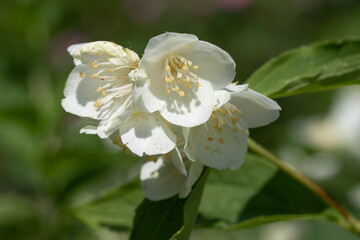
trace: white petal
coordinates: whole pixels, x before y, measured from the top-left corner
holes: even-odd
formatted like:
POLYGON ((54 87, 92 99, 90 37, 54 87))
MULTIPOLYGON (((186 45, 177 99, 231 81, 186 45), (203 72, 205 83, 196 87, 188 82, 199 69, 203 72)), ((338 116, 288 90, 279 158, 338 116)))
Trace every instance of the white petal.
POLYGON ((220 108, 221 106, 230 101, 231 97, 231 93, 229 91, 225 90, 218 90, 214 91, 214 104, 213 111, 214 111, 220 108))
POLYGON ((251 128, 263 126, 268 124, 276 120, 279 116, 279 111, 281 108, 275 101, 265 96, 250 89, 245 89, 247 90, 232 93, 231 100, 230 102, 235 105, 238 109, 242 111, 242 117, 245 121, 248 127, 251 128))
MULTIPOLYGON (((204 165, 221 170, 226 168, 235 169, 239 167, 244 161, 245 155, 247 151, 247 147, 248 131, 244 132, 240 130, 236 132, 233 131, 230 126, 225 124, 221 127, 223 132, 216 132, 216 135, 213 134, 214 131, 210 131, 206 129, 204 125, 199 126, 192 129, 196 141, 196 158, 201 161, 204 165), (211 142, 208 138, 212 138, 211 142)), ((212 128, 212 126, 208 126, 207 129, 212 128)), ((242 126, 245 124, 241 124, 242 126)), ((188 144, 192 144, 191 142, 188 144)))
POLYGON ((192 162, 190 167, 188 177, 186 183, 186 187, 180 190, 179 196, 180 198, 184 198, 188 196, 192 189, 192 187, 196 181, 197 181, 201 174, 203 169, 203 164, 199 161, 194 161, 196 162, 192 162))
POLYGON ((191 130, 191 128, 187 128, 183 127, 182 129, 184 140, 185 140, 184 151, 187 156, 191 161, 195 161, 196 157, 196 140, 194 135, 194 131, 191 130))
POLYGON ((170 158, 172 162, 176 168, 179 172, 181 174, 186 177, 187 176, 187 172, 185 166, 180 152, 178 148, 176 146, 170 153, 170 158))
POLYGON ((134 103, 136 103, 139 98, 149 86, 150 85, 150 81, 146 73, 139 69, 134 69, 136 70, 131 71, 128 75, 130 79, 134 84, 133 85, 133 93, 132 91, 133 99, 134 103))
POLYGON ((97 126, 92 125, 88 125, 84 127, 80 130, 80 134, 84 134, 82 133, 89 134, 97 134, 97 126))
POLYGON ((150 39, 145 49, 143 58, 141 59, 140 66, 146 62, 156 62, 161 60, 169 54, 180 52, 182 53, 186 51, 191 51, 195 43, 197 43, 198 39, 195 35, 189 34, 183 34, 177 33, 167 32, 157 36, 150 39))
POLYGON ((231 83, 225 87, 225 89, 231 92, 238 92, 243 91, 247 89, 248 89, 248 84, 243 84, 231 83))
POLYGON ((162 200, 177 195, 181 190, 185 188, 186 182, 186 177, 180 174, 176 176, 174 174, 177 170, 171 161, 167 160, 166 164, 163 163, 163 158, 159 158, 156 162, 148 162, 143 165, 140 173, 140 177, 143 187, 145 191, 145 197, 153 201, 162 200))
POLYGON ((174 93, 167 96, 168 98, 166 107, 160 110, 161 115, 168 121, 173 124, 185 127, 191 127, 196 126, 205 122, 209 119, 213 109, 214 99, 213 91, 212 87, 210 83, 206 81, 199 80, 200 86, 195 90, 188 89, 184 89, 185 95, 184 97, 178 96, 180 95, 174 93))
POLYGON ((175 146, 176 142, 176 136, 170 125, 164 121, 162 117, 157 113, 142 113, 134 113, 125 123, 120 126, 120 133, 122 141, 131 151, 140 156, 143 156, 144 153, 148 155, 152 155, 163 154, 170 152, 175 146))
POLYGON ((115 130, 119 129, 120 125, 127 121, 133 112, 134 110, 134 105, 132 104, 129 106, 122 106, 119 102, 115 103, 111 105, 113 106, 111 110, 113 110, 110 116, 110 117, 102 119, 100 122, 98 127, 97 132, 100 138, 108 138, 115 130))
POLYGON ((62 101, 62 105, 65 110, 76 115, 84 117, 89 117, 95 119, 99 119, 100 110, 94 106, 95 101, 102 95, 95 91, 99 87, 101 87, 106 83, 97 79, 92 79, 91 75, 96 72, 96 70, 86 65, 81 64, 75 67, 70 74, 66 83, 64 91, 64 95, 65 97, 62 101), (81 78, 80 76, 84 73, 86 73, 85 77, 81 78))
POLYGON ((152 81, 154 82, 150 82, 150 84, 147 88, 141 89, 142 93, 138 98, 136 102, 136 105, 139 110, 143 112, 151 113, 157 111, 165 107, 165 99, 166 91, 165 84, 162 84, 158 81, 152 81))
POLYGON ((67 50, 71 56, 79 55, 80 53, 80 49, 89 43, 77 43, 79 44, 74 44, 68 47, 67 50))
POLYGON ((228 53, 216 46, 210 43, 203 41, 199 41, 195 46, 193 55, 190 58, 193 63, 198 65, 200 69, 196 70, 199 77, 207 80, 211 82, 214 89, 222 89, 233 81, 235 74, 235 62, 228 53))

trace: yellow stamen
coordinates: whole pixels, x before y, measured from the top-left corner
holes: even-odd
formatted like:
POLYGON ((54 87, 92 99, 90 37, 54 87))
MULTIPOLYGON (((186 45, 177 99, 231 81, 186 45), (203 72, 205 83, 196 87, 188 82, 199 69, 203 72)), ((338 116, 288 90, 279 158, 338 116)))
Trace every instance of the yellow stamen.
POLYGON ((103 90, 103 88, 102 87, 98 87, 96 91, 97 92, 102 92, 103 90))
POLYGON ((174 91, 179 92, 180 88, 179 90, 179 87, 175 87, 174 90, 174 91))
POLYGON ((99 67, 99 65, 95 62, 93 62, 89 65, 91 66, 95 69, 99 67))
POLYGON ((235 109, 231 107, 230 110, 230 111, 233 115, 235 113, 235 109))
POLYGON ((168 94, 170 94, 171 93, 171 89, 169 87, 166 92, 168 94))
POLYGON ((171 67, 169 66, 167 66, 166 69, 169 73, 171 71, 171 67))
POLYGON ((177 172, 176 170, 173 174, 174 176, 178 176, 179 174, 178 170, 177 172))
POLYGON ((181 68, 185 71, 188 71, 189 67, 188 69, 188 66, 185 65, 181 68))
POLYGON ((108 72, 111 73, 113 72, 113 69, 108 69, 108 72))
POLYGON ((183 63, 185 63, 186 59, 184 58, 183 57, 180 61, 183 63))
POLYGON ((225 141, 221 138, 219 138, 218 140, 222 145, 224 142, 225 141))
POLYGON ((166 77, 165 80, 167 82, 171 82, 171 79, 168 77, 166 77))
POLYGON ((237 113, 240 117, 242 114, 243 113, 239 110, 238 109, 237 113))
POLYGON ((186 82, 185 83, 185 87, 187 88, 191 88, 191 87, 190 83, 186 82))
POLYGON ((107 94, 104 90, 102 93, 102 96, 104 99, 107 94))
POLYGON ((192 68, 196 70, 199 68, 198 65, 196 65, 192 68))
POLYGON ((235 127, 234 127, 231 129, 235 132, 238 132, 238 129, 235 127))
POLYGON ((94 107, 98 108, 99 107, 102 105, 101 98, 99 98, 99 100, 98 98, 94 104, 94 107))
POLYGON ((120 140, 121 138, 119 133, 118 136, 113 140, 113 144, 117 144, 120 140))
POLYGON ((188 63, 188 66, 192 66, 192 61, 188 61, 187 65, 188 63))
POLYGON ((211 117, 213 120, 217 120, 217 118, 215 114, 213 113, 212 112, 211 117))
POLYGON ((183 91, 180 91, 180 97, 183 97, 185 95, 183 91))
POLYGON ((99 76, 97 75, 99 74, 95 73, 91 75, 91 78, 94 79, 99 76))
POLYGON ((196 82, 196 87, 199 87, 200 85, 200 83, 198 82, 196 82))
POLYGON ((212 137, 208 137, 207 140, 209 141, 213 141, 213 138, 212 137))
POLYGON ((244 129, 243 132, 245 134, 247 134, 249 131, 246 129, 244 129))
POLYGON ((178 79, 177 82, 178 84, 182 84, 182 80, 180 79, 178 79))
POLYGON ((194 77, 195 82, 196 81, 198 81, 198 76, 196 74, 194 77))
POLYGON ((80 73, 80 78, 84 78, 85 77, 85 73, 83 72, 80 73))
POLYGON ((190 82, 191 80, 191 79, 188 75, 186 78, 186 82, 190 82))

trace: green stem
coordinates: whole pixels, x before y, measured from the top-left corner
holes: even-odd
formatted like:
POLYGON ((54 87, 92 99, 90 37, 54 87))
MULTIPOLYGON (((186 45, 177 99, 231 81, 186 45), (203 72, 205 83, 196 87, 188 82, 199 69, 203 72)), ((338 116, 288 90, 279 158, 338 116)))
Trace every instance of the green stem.
POLYGON ((279 158, 250 138, 249 137, 248 144, 249 149, 268 160, 274 164, 278 167, 283 171, 291 176, 302 184, 324 201, 324 202, 338 211, 343 217, 346 222, 341 224, 345 228, 360 235, 360 222, 349 212, 340 204, 335 200, 323 189, 318 185, 283 161, 279 158))

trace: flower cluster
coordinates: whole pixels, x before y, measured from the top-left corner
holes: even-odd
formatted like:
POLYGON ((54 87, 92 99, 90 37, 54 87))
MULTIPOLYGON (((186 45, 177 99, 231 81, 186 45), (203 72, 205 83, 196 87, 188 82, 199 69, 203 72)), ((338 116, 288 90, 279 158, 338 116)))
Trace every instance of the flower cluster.
POLYGON ((204 41, 200 41, 196 36, 190 34, 164 33, 149 40, 141 60, 135 52, 110 42, 101 41, 74 45, 70 46, 68 50, 73 57, 76 66, 70 74, 65 87, 62 105, 66 111, 90 119, 91 124, 81 129, 80 133, 95 134, 102 138, 108 138, 123 148, 126 153, 132 152, 140 157, 147 154, 149 161, 143 165, 140 176, 146 197, 152 200, 160 200, 179 194, 179 197, 186 197, 203 170, 203 166, 219 169, 236 169, 243 163, 247 149, 248 129, 266 125, 278 118, 280 107, 276 102, 250 89, 245 85, 237 85, 232 83, 235 76, 235 63, 228 53, 216 46, 204 41))

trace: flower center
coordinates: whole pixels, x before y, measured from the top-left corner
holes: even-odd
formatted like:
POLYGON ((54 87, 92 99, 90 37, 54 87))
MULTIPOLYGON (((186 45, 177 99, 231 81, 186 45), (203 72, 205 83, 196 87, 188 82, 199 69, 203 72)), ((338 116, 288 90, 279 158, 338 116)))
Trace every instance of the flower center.
MULTIPOLYGON (((96 92, 101 94, 99 98, 94 102, 94 107, 98 108, 102 106, 106 102, 107 102, 113 98, 117 98, 124 97, 132 93, 132 83, 129 79, 128 74, 133 69, 138 68, 134 65, 125 65, 119 66, 109 63, 103 63, 95 61, 89 65, 94 69, 99 70, 90 76, 91 79, 96 79, 107 82, 106 84, 101 87, 96 88, 96 92)), ((81 78, 83 78, 87 75, 83 72, 81 72, 80 75, 81 78)))
POLYGON ((178 93, 180 97, 186 96, 184 92, 185 88, 189 89, 193 87, 199 88, 200 84, 198 81, 199 77, 192 72, 200 67, 196 66, 198 65, 193 65, 193 62, 180 55, 170 55, 165 61, 165 73, 164 79, 166 83, 166 89, 167 94, 174 92, 178 93))
POLYGON ((219 137, 218 134, 223 132, 222 131, 222 126, 227 125, 231 127, 232 131, 237 132, 241 131, 245 134, 248 134, 248 130, 242 127, 239 122, 242 115, 242 112, 238 109, 234 105, 230 103, 226 103, 218 109, 212 112, 211 117, 207 125, 211 125, 211 127, 207 127, 207 140, 209 141, 213 141, 215 137, 222 145, 224 142, 223 138, 219 137))

